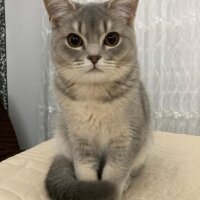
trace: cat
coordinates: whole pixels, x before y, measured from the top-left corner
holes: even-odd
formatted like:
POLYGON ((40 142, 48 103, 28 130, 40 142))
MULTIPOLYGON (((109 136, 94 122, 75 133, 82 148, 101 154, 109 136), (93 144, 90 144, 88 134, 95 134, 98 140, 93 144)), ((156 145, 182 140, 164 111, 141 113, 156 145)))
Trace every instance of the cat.
POLYGON ((135 33, 133 24, 139 0, 111 0, 101 3, 94 3, 82 4, 68 0, 44 0, 45 5, 52 25, 52 59, 55 67, 54 82, 54 89, 60 111, 57 116, 55 135, 57 143, 58 151, 48 172, 45 183, 49 197, 55 200, 120 200, 124 191, 128 189, 134 175, 136 175, 144 165, 147 153, 147 147, 151 138, 150 125, 150 110, 147 96, 143 85, 140 80, 139 65, 138 67, 135 33))

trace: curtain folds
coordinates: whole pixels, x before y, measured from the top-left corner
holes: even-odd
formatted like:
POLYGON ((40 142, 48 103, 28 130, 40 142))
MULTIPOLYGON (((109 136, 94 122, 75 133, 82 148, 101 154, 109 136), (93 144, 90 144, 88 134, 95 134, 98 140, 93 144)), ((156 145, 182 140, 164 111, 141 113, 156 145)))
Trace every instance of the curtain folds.
POLYGON ((162 0, 141 0, 136 23, 136 28, 138 37, 139 59, 141 66, 142 76, 148 91, 150 97, 152 108, 152 121, 153 129, 173 132, 200 135, 200 58, 200 50, 199 46, 200 42, 200 30, 199 26, 200 18, 200 0, 170 0, 166 1, 162 0))
MULTIPOLYGON (((138 54, 139 61, 141 68, 141 75, 148 92, 152 109, 152 129, 157 130, 198 135, 200 135, 200 46, 200 0, 140 0, 135 25, 137 34, 138 54)), ((42 34, 43 36, 44 72, 42 88, 41 113, 41 133, 43 140, 51 137, 53 133, 53 125, 55 113, 58 110, 52 92, 53 66, 51 62, 49 49, 50 31, 47 14, 43 20, 43 27, 42 34)), ((84 2, 80 0, 78 2, 84 2)))

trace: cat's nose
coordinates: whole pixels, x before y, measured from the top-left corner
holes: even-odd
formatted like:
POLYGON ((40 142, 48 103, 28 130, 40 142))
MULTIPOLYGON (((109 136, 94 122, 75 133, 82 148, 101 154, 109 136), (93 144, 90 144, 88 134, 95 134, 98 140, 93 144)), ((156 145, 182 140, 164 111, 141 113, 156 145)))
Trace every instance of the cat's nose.
POLYGON ((102 58, 102 56, 98 55, 91 55, 87 57, 94 65, 98 62, 98 60, 102 58))

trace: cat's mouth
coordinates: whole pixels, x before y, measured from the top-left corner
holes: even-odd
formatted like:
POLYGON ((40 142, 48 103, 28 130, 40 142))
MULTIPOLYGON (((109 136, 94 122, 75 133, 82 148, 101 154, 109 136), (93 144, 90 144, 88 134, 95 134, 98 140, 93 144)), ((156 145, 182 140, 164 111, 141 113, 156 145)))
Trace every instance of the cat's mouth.
POLYGON ((94 65, 92 69, 91 67, 91 69, 87 71, 87 73, 98 72, 104 72, 95 66, 97 65, 94 65))

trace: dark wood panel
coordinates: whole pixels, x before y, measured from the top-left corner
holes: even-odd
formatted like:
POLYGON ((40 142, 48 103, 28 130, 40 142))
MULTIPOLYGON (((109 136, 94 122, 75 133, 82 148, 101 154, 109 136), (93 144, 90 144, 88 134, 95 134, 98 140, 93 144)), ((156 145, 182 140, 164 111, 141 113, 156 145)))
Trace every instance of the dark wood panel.
POLYGON ((11 122, 9 118, 8 114, 1 103, 0 104, 0 161, 1 161, 20 152, 20 150, 16 135, 11 122))

